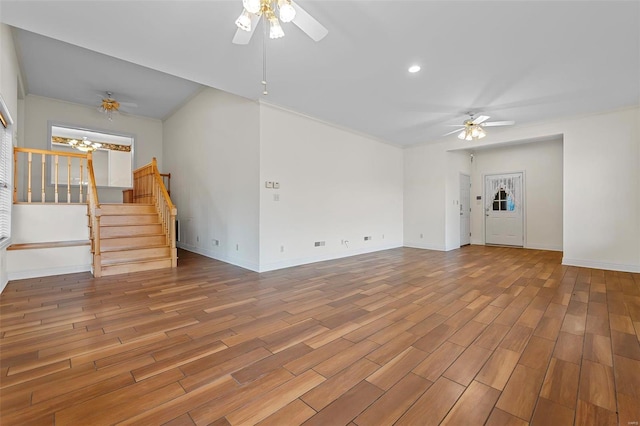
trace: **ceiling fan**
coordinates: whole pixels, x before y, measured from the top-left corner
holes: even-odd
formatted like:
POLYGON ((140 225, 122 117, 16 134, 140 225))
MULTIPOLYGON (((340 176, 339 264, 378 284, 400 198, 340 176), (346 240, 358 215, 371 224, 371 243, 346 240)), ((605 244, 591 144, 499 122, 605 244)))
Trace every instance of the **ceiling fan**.
POLYGON ((106 114, 108 119, 111 121, 113 120, 113 115, 118 114, 121 106, 132 108, 137 108, 137 104, 128 102, 120 102, 115 99, 112 92, 105 92, 106 96, 104 95, 96 95, 101 97, 101 103, 98 107, 99 111, 106 114))
POLYGON ((273 39, 283 37, 284 33, 280 21, 284 23, 292 22, 315 41, 319 41, 325 37, 328 33, 327 29, 296 3, 292 0, 242 0, 244 8, 236 23, 238 29, 233 39, 233 44, 248 44, 251 39, 260 18, 263 17, 269 24, 269 37, 273 39), (276 14, 276 9, 279 13, 279 20, 276 14))
POLYGON ((483 127, 503 126, 507 126, 515 124, 515 121, 502 121, 488 122, 489 116, 481 115, 475 118, 474 117, 474 113, 468 111, 469 119, 465 120, 462 125, 453 125, 459 128, 445 134, 442 136, 447 136, 459 132, 458 138, 464 140, 474 140, 483 138, 487 135, 483 127))

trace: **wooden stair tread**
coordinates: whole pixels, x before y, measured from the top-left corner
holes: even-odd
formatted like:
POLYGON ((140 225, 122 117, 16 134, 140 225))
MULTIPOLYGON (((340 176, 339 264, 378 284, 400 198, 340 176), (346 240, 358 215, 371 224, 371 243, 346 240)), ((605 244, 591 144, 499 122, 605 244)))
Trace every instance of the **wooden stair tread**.
POLYGON ((163 260, 171 260, 171 256, 156 256, 158 257, 139 258, 135 258, 124 260, 118 259, 120 260, 102 260, 102 267, 112 266, 133 264, 142 263, 148 263, 163 260))
POLYGON ((83 246, 92 244, 90 240, 71 240, 69 241, 56 241, 48 242, 26 243, 21 243, 11 244, 6 250, 15 250, 38 249, 53 248, 68 247, 83 246))
POLYGON ((164 244, 147 245, 137 246, 131 246, 124 248, 102 248, 101 251, 103 253, 107 252, 111 253, 116 252, 124 252, 145 249, 165 248, 169 248, 169 247, 166 243, 164 244))
POLYGON ((122 236, 112 236, 102 237, 101 235, 101 241, 107 240, 118 239, 136 238, 141 237, 147 237, 164 236, 164 234, 162 233, 146 233, 144 234, 138 234, 122 236))

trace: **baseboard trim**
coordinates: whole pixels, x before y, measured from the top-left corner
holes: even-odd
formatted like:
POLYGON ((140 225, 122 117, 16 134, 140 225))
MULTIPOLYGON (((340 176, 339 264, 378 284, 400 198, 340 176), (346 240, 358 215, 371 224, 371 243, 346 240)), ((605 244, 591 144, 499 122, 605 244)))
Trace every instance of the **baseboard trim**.
POLYGON ((446 247, 441 245, 434 245, 421 243, 405 242, 403 246, 405 247, 412 248, 429 250, 440 251, 447 251, 446 247))
POLYGON ((616 271, 623 272, 640 273, 640 265, 632 265, 603 262, 586 260, 578 259, 574 259, 563 257, 562 264, 568 266, 573 266, 589 268, 616 271))
POLYGON ((13 272, 9 272, 8 275, 9 281, 42 277, 60 275, 84 272, 91 272, 91 264, 87 265, 77 265, 54 268, 50 268, 35 270, 29 270, 13 272))
POLYGON ((281 261, 272 262, 261 265, 259 272, 267 272, 291 267, 326 261, 350 257, 370 253, 402 247, 402 244, 389 244, 389 245, 367 248, 363 248, 355 250, 351 250, 348 252, 342 252, 330 253, 326 255, 292 259, 288 259, 281 261))
POLYGON ((192 246, 184 244, 177 242, 177 247, 184 250, 198 254, 236 266, 255 272, 259 272, 259 266, 255 263, 233 258, 228 257, 206 250, 202 249, 192 246))

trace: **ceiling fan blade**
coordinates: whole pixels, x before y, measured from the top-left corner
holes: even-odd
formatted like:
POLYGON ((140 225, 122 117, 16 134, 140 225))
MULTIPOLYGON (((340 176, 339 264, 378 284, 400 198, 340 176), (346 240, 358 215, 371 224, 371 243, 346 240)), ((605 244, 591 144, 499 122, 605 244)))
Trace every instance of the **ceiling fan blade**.
POLYGON ((464 128, 458 128, 458 129, 451 131, 441 136, 447 136, 458 132, 463 131, 464 128))
POLYGON ((321 40, 328 34, 328 30, 307 12, 292 0, 291 3, 294 7, 296 11, 296 15, 292 22, 316 42, 321 40))
POLYGON ((489 119, 491 117, 482 115, 476 118, 471 122, 474 124, 480 124, 489 119))
POLYGON ((496 126, 505 126, 514 125, 515 123, 515 121, 498 121, 494 122, 486 122, 481 125, 487 127, 496 126))
POLYGON ((254 33, 259 20, 261 16, 257 15, 251 14, 251 31, 245 31, 239 28, 237 30, 232 41, 234 44, 245 45, 249 43, 254 33))

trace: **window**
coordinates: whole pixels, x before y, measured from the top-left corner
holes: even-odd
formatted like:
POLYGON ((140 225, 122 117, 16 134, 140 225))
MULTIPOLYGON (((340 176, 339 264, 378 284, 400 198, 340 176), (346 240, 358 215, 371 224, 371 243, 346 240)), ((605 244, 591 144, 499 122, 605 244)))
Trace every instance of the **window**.
POLYGON ((493 200, 492 211, 515 211, 515 204, 512 197, 509 195, 507 193, 504 189, 499 189, 496 193, 493 200))
POLYGON ((9 241, 11 228, 12 186, 11 178, 12 174, 11 168, 12 162, 12 137, 11 133, 12 125, 12 121, 5 104, 0 96, 0 247, 7 245, 9 241))

